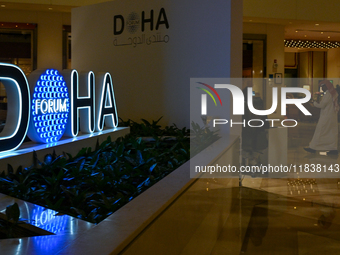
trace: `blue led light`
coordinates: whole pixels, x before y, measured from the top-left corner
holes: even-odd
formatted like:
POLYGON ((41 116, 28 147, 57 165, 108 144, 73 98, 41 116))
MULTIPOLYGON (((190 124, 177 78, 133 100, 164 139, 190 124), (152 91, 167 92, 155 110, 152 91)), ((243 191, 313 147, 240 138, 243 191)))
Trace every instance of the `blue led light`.
POLYGON ((58 141, 64 133, 66 125, 56 125, 57 123, 63 124, 67 123, 68 114, 70 110, 70 100, 68 96, 68 91, 63 76, 60 75, 57 70, 51 69, 47 69, 40 77, 35 86, 32 101, 32 114, 35 116, 33 120, 38 142, 49 143, 58 141))

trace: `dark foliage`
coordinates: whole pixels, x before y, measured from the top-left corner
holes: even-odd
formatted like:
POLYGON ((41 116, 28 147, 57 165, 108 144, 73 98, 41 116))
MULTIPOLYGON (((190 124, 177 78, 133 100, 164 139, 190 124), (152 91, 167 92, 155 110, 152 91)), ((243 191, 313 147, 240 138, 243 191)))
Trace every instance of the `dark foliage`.
MULTIPOLYGON (((180 129, 175 126, 163 128, 158 124, 160 119, 151 123, 145 120, 140 124, 130 120, 122 122, 120 126, 130 126, 131 134, 113 141, 109 138, 93 150, 85 147, 74 156, 67 153, 63 155, 50 154, 46 155, 43 161, 39 160, 34 152, 34 165, 26 168, 19 167, 15 172, 9 164, 7 173, 0 174, 0 192, 27 201, 91 222, 96 223, 101 221, 185 162, 190 159, 190 153, 189 130, 185 128, 180 129), (153 137, 145 141, 141 136, 153 137)), ((195 126, 197 140, 206 140, 200 136, 206 133, 199 133, 199 128, 195 126)), ((210 143, 215 141, 210 139, 213 135, 209 133, 210 143)))
POLYGON ((74 156, 67 153, 63 155, 50 154, 45 156, 44 161, 39 161, 35 153, 34 165, 27 168, 19 167, 15 172, 9 164, 7 174, 3 173, 0 176, 0 192, 15 197, 64 213, 95 223, 101 221, 149 187, 188 160, 190 156, 189 147, 189 140, 186 136, 187 129, 180 130, 176 127, 167 127, 177 139, 169 139, 157 135, 164 133, 156 121, 151 124, 144 120, 144 124, 138 125, 133 121, 131 135, 113 141, 109 138, 93 150, 85 147, 74 156), (145 142, 141 137, 149 129, 153 131, 148 133, 153 137, 152 141, 145 142))

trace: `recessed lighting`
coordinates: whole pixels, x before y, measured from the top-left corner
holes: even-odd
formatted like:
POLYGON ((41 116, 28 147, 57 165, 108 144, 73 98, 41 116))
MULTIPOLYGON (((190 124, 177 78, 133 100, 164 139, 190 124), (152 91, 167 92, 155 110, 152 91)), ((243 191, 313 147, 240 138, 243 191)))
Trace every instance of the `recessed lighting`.
POLYGON ((53 10, 53 8, 51 7, 47 8, 50 10, 53 10))
POLYGON ((316 23, 315 26, 319 26, 321 24, 316 23))
POLYGON ((300 41, 294 40, 287 41, 287 39, 284 43, 285 47, 301 49, 306 48, 319 48, 323 49, 338 48, 340 47, 340 43, 338 42, 332 42, 316 41, 312 42, 308 41, 304 41, 298 40, 300 41))
POLYGON ((6 7, 6 5, 2 4, 1 6, 2 8, 6 7))
POLYGON ((254 20, 249 20, 251 22, 254 20))
POLYGON ((307 37, 307 35, 304 35, 304 37, 307 37))
POLYGON ((328 38, 331 38, 329 35, 328 38))
POLYGON ((299 31, 296 30, 295 32, 297 33, 299 31))
POLYGON ((323 32, 320 33, 323 34, 323 32))

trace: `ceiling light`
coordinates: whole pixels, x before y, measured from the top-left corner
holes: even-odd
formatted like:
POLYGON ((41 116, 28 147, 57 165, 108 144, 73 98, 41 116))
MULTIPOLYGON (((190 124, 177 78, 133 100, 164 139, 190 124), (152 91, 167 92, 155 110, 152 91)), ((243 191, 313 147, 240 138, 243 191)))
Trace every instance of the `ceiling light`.
POLYGON ((307 41, 303 41, 299 40, 300 41, 294 40, 285 40, 284 43, 285 47, 290 47, 299 49, 306 48, 319 48, 323 49, 338 48, 340 47, 340 43, 338 42, 331 42, 317 41, 311 42, 307 41))
POLYGON ((315 26, 319 26, 318 22, 317 24, 316 22, 315 26))
POLYGON ((2 8, 6 7, 6 5, 2 4, 1 6, 2 8))

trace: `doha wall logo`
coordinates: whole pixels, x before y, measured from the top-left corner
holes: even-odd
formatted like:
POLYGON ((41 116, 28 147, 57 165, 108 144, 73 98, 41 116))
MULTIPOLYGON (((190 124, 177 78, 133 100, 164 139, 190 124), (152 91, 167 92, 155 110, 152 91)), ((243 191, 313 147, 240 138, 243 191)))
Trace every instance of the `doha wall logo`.
POLYGON ((143 45, 152 45, 156 43, 168 43, 170 39, 170 35, 165 34, 170 27, 169 19, 165 8, 161 8, 158 10, 155 9, 138 11, 133 11, 127 14, 117 14, 113 16, 113 29, 112 29, 114 38, 113 43, 114 46, 131 46, 135 47, 143 45))
POLYGON ((73 137, 77 137, 80 130, 83 134, 92 134, 95 132, 101 132, 105 127, 113 129, 118 126, 118 117, 112 78, 110 73, 99 73, 95 75, 92 71, 78 73, 78 70, 64 70, 60 72, 54 69, 42 70, 36 70, 31 73, 28 79, 20 68, 12 64, 0 63, 0 80, 5 87, 8 100, 6 123, 0 135, 0 152, 12 151, 18 148, 22 144, 27 134, 32 141, 39 143, 56 143, 62 136, 73 137))

